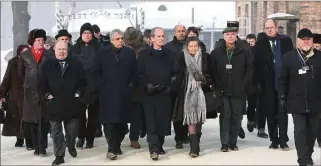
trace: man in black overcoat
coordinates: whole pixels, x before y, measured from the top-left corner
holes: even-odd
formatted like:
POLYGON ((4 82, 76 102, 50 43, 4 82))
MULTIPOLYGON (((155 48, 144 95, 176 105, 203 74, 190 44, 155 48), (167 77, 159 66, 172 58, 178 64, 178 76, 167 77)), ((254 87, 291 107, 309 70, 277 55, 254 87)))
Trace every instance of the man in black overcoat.
POLYGON ((120 147, 123 140, 128 129, 126 124, 130 122, 131 114, 132 89, 136 78, 136 67, 137 65, 135 52, 131 49, 124 46, 123 36, 123 32, 118 29, 114 29, 110 34, 111 42, 112 44, 108 47, 101 49, 95 58, 95 63, 93 71, 97 89, 99 92, 99 119, 101 124, 103 124, 105 136, 108 144, 108 149, 107 158, 113 160, 117 159, 117 156, 122 154, 120 147))
POLYGON ((80 113, 79 112, 81 105, 79 99, 82 94, 83 94, 85 85, 85 75, 81 64, 78 60, 71 56, 68 56, 68 44, 62 41, 55 44, 55 57, 45 62, 42 68, 43 71, 39 83, 42 94, 45 99, 46 107, 45 114, 51 125, 52 136, 54 149, 54 154, 56 158, 51 165, 58 165, 64 163, 65 151, 67 147, 70 154, 73 158, 77 156, 77 152, 75 148, 75 140, 78 134, 80 113), (62 121, 64 125, 66 136, 64 136, 62 128, 62 121))
POLYGON ((262 40, 258 40, 254 48, 255 50, 254 67, 255 77, 257 82, 259 86, 262 90, 259 97, 259 107, 260 113, 265 114, 267 117, 268 130, 271 143, 269 147, 271 149, 276 149, 280 146, 284 151, 289 149, 287 143, 289 139, 287 134, 288 124, 288 116, 286 110, 279 106, 278 99, 278 95, 277 78, 282 60, 283 55, 289 51, 293 50, 293 46, 292 41, 288 36, 277 34, 276 24, 274 20, 268 19, 265 23, 265 30, 266 36, 262 40))
POLYGON ((151 37, 153 45, 148 48, 141 51, 138 60, 138 72, 139 84, 144 90, 143 105, 146 119, 147 135, 147 139, 149 146, 150 157, 154 160, 157 160, 159 156, 165 154, 163 147, 165 136, 171 134, 171 122, 173 106, 171 93, 176 93, 179 86, 179 81, 176 81, 176 78, 180 78, 179 75, 179 60, 171 50, 163 46, 165 34, 163 29, 159 27, 152 28, 151 37))

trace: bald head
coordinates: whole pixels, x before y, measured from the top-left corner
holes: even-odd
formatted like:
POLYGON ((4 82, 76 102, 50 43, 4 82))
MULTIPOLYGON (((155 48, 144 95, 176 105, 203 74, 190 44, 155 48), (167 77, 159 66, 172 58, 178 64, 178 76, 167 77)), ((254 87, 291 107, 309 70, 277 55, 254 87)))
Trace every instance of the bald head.
POLYGON ((265 32, 267 36, 271 37, 275 37, 277 34, 276 24, 275 20, 271 19, 267 19, 269 20, 266 20, 265 25, 265 32))
POLYGON ((56 42, 54 47, 55 57, 60 60, 64 60, 67 56, 68 50, 68 44, 63 41, 60 41, 56 42))
POLYGON ((185 40, 186 33, 186 29, 184 25, 176 25, 174 28, 174 34, 177 39, 177 40, 181 41, 185 40))

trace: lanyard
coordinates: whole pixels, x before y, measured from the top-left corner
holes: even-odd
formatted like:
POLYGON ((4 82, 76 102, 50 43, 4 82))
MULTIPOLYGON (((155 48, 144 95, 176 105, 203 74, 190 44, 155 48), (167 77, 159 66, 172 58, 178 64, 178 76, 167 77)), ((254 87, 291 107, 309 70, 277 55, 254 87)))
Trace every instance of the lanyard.
POLYGON ((233 49, 229 55, 229 52, 227 48, 226 50, 229 63, 230 64, 231 64, 232 56, 234 51, 233 49))
POLYGON ((307 57, 306 60, 304 58, 301 53, 300 53, 298 49, 297 48, 298 57, 300 62, 302 66, 306 66, 306 62, 308 59, 307 57))

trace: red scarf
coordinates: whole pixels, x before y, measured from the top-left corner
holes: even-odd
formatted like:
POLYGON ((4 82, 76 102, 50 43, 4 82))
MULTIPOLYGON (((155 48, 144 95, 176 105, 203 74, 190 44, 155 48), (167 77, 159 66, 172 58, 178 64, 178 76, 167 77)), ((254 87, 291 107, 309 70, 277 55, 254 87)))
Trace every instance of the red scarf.
POLYGON ((31 51, 33 56, 34 56, 35 59, 37 64, 39 63, 41 57, 44 50, 44 48, 43 48, 38 51, 35 50, 34 47, 31 47, 31 51))

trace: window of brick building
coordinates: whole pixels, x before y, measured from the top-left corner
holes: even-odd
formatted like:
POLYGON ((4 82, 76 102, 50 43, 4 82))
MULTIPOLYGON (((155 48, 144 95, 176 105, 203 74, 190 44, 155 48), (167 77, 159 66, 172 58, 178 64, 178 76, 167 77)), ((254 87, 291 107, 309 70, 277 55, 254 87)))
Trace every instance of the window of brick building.
POLYGON ((239 18, 241 15, 241 7, 239 5, 238 10, 237 14, 239 18))
POLYGON ((245 17, 248 17, 249 13, 248 14, 249 6, 247 3, 245 6, 245 17))
POLYGON ((276 14, 279 10, 279 2, 273 2, 274 4, 274 11, 276 14))

